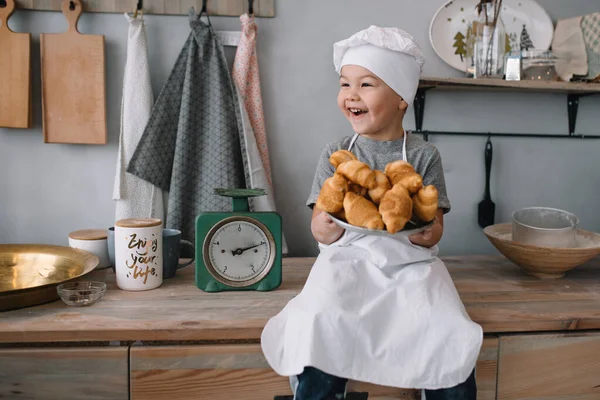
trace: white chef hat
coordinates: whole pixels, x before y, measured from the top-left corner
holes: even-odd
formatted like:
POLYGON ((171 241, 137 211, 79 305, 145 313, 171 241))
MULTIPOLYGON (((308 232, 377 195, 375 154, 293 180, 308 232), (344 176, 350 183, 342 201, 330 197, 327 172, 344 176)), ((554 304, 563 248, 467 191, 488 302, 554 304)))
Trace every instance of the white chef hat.
POLYGON ((414 100, 418 86, 421 72, 425 61, 423 53, 411 35, 399 28, 384 28, 372 25, 368 28, 358 32, 346 39, 334 44, 333 58, 336 72, 340 74, 343 66, 349 64, 361 66, 369 70, 381 79, 410 105, 414 100))

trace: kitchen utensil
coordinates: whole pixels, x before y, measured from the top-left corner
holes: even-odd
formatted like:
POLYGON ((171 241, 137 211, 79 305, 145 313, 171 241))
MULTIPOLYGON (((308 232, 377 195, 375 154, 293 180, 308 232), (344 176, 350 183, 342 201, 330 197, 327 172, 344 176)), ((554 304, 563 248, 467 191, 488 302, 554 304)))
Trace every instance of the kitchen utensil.
POLYGON ((111 266, 108 250, 107 237, 107 231, 102 229, 85 229, 76 231, 70 232, 68 241, 70 247, 76 248, 90 252, 96 255, 100 259, 97 269, 107 268, 111 266))
POLYGON ((65 304, 72 306, 88 306, 93 304, 102 298, 106 291, 106 284, 102 282, 90 281, 76 281, 61 284, 57 286, 57 292, 58 294, 65 304))
POLYGON ((5 0, 5 6, 0 8, 0 123, 0 127, 17 128, 31 128, 31 105, 31 72, 30 61, 31 33, 15 33, 8 28, 8 20, 15 8, 15 0, 5 0))
POLYGON ((107 139, 105 101, 105 68, 104 35, 80 34, 77 30, 77 23, 82 11, 81 0, 62 0, 62 10, 69 23, 69 28, 65 33, 51 34, 41 34, 40 44, 41 52, 43 131, 45 143, 105 144, 107 139))
POLYGON ((518 243, 513 240, 511 222, 489 226, 484 229, 485 235, 501 254, 518 266, 526 273, 544 279, 554 279, 562 277, 565 273, 590 260, 600 253, 600 234, 578 229, 576 233, 576 247, 568 248, 544 247, 518 243))
MULTIPOLYGON (((477 16, 475 8, 479 0, 450 0, 441 6, 432 19, 429 31, 430 41, 437 55, 455 69, 466 72, 467 68, 466 58, 467 42, 470 26, 477 16)), ((506 50, 521 50, 521 43, 522 37, 527 42, 531 42, 534 49, 548 50, 552 42, 554 27, 552 20, 545 10, 535 0, 503 0, 500 16, 504 22, 506 34, 506 50)))
POLYGON ((196 218, 196 286, 207 292, 216 292, 226 290, 246 290, 269 291, 280 287, 282 276, 282 221, 280 215, 275 211, 249 212, 248 198, 267 194, 263 189, 215 189, 215 194, 232 198, 232 212, 203 212, 196 218))
POLYGON ((495 203, 491 200, 490 187, 490 178, 493 149, 492 143, 490 138, 487 139, 485 150, 485 155, 484 153, 486 175, 484 199, 478 204, 478 222, 480 227, 484 228, 490 225, 494 224, 495 210, 495 203))
POLYGON ((367 235, 383 236, 392 237, 407 237, 423 231, 432 226, 433 222, 428 223, 424 225, 418 225, 411 221, 409 221, 403 229, 393 234, 390 233, 385 230, 381 230, 369 229, 355 226, 341 220, 328 213, 328 215, 332 220, 334 222, 341 227, 349 231, 367 235))
POLYGON ((162 220, 153 218, 130 218, 116 221, 114 234, 115 244, 116 281, 119 289, 137 291, 155 289, 163 283, 163 257, 162 220))
POLYGON ((0 244, 0 311, 16 309, 56 301, 59 297, 56 290, 56 285, 84 276, 95 268, 99 262, 98 257, 86 251, 75 249, 65 246, 58 246, 34 244, 0 244))
POLYGON ((569 248, 577 246, 577 236, 576 231, 579 220, 577 216, 569 212, 559 209, 543 207, 530 207, 514 212, 512 216, 512 236, 514 241, 519 243, 547 247, 569 248))

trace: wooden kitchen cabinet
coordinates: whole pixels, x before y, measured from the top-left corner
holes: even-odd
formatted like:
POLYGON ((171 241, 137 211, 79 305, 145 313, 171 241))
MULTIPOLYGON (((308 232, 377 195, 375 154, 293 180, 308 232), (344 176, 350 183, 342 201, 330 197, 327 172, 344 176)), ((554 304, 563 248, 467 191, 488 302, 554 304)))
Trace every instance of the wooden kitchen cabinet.
MULTIPOLYGON (((272 399, 276 396, 291 395, 289 380, 276 374, 269 366, 263 355, 259 344, 227 345, 210 345, 176 346, 132 346, 130 356, 131 400, 170 400, 174 398, 182 400, 193 399, 229 400, 234 399, 257 400, 272 399)), ((498 350, 498 338, 485 338, 477 369, 479 391, 478 400, 495 400, 496 382, 496 366, 498 350)), ((370 400, 406 400, 421 398, 417 390, 406 390, 354 382, 349 382, 348 392, 367 392, 370 400)))
POLYGON ((564 333, 556 334, 504 336, 500 338, 500 344, 498 378, 498 400, 595 400, 600 399, 600 333, 564 333))
MULTIPOLYGON (((195 287, 194 268, 183 269, 157 289, 141 292, 128 292, 117 289, 112 269, 95 271, 85 278, 107 282, 107 291, 102 300, 89 307, 70 307, 59 301, 44 305, 0 313, 0 399, 100 399, 187 400, 273 400, 275 396, 291 395, 289 381, 271 370, 263 357, 259 342, 264 324, 302 290, 314 258, 285 258, 282 286, 273 292, 238 292, 206 293, 195 287)), ((558 280, 542 280, 523 274, 519 268, 501 256, 458 256, 443 258, 469 316, 483 328, 485 337, 477 365, 478 400, 600 400, 600 257, 579 267, 558 280)), ((419 392, 350 382, 349 392, 369 392, 369 400, 419 399, 419 392)))
POLYGON ((71 400, 125 400, 129 399, 128 374, 128 347, 76 347, 21 348, 17 349, 0 348, 0 399, 11 399, 46 400, 50 399, 71 400))
MULTIPOLYGON (((259 344, 242 345, 157 346, 131 347, 131 400, 161 400, 165 399, 194 400, 204 399, 219 400, 241 399, 248 400, 271 400, 276 396, 292 396, 289 379, 279 376, 271 369, 264 358, 259 344)), ((415 391, 396 389, 370 385, 351 383, 348 391, 369 392, 369 399, 411 400, 419 398, 415 391)))

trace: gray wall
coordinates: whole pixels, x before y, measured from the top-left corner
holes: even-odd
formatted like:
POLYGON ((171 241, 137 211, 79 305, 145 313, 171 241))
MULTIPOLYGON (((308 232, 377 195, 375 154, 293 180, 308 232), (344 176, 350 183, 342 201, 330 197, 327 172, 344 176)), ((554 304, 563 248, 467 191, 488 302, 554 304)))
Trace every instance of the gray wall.
MULTIPOLYGON (((374 0, 367 2, 360 0, 277 0, 275 19, 258 19, 259 33, 258 53, 277 206, 283 217, 291 254, 297 256, 314 255, 317 251, 309 229, 310 212, 305 206, 319 152, 325 143, 353 132, 335 105, 338 83, 332 64, 332 43, 372 24, 400 27, 412 33, 427 55, 424 76, 462 76, 435 55, 428 38, 429 23, 436 10, 445 1, 374 0)), ((33 54, 35 127, 30 130, 0 129, 0 242, 65 244, 68 232, 78 229, 111 226, 115 209, 111 197, 117 150, 122 76, 126 50, 127 22, 122 14, 83 14, 79 31, 106 35, 108 128, 110 142, 105 146, 43 144, 41 127, 39 52, 39 33, 61 32, 67 26, 59 13, 17 11, 10 21, 11 29, 33 33, 33 54)), ((509 221, 511 212, 522 207, 540 205, 564 208, 580 215, 582 228, 600 231, 600 217, 596 204, 600 194, 599 154, 600 141, 499 138, 493 141, 492 196, 497 205, 497 222, 509 221)), ((462 92, 458 93, 429 93, 424 128, 434 130, 567 133, 566 97, 561 95, 462 92)), ((430 139, 441 151, 453 211, 447 215, 445 233, 440 246, 443 255, 495 252, 476 223, 477 203, 482 199, 484 178, 483 157, 485 138, 443 136, 430 139)), ((154 92, 158 94, 189 31, 186 16, 147 16, 154 92)), ((538 0, 554 20, 599 11, 598 0, 538 0)), ((600 97, 589 97, 581 100, 577 132, 585 134, 598 134, 600 97)), ((211 20, 217 29, 239 30, 239 19, 214 16, 211 20)), ((406 119, 406 128, 414 129, 413 112, 411 108, 406 119)))

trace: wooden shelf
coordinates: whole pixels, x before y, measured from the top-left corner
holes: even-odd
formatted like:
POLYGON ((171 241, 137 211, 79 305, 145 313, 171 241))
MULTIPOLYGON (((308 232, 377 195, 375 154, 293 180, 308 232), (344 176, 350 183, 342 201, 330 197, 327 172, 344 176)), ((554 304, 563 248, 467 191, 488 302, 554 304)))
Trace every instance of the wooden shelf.
POLYGON ((557 81, 507 81, 500 79, 483 79, 461 78, 426 78, 421 78, 419 88, 426 89, 452 89, 506 91, 521 91, 567 93, 577 94, 600 93, 600 83, 576 83, 557 81))
POLYGON ((500 79, 447 78, 433 78, 423 77, 420 81, 414 103, 414 108, 416 127, 416 133, 421 133, 426 141, 430 134, 439 135, 491 136, 542 138, 578 138, 599 139, 600 135, 575 135, 575 129, 579 102, 581 97, 591 95, 600 94, 600 83, 592 83, 552 81, 507 81, 500 79), (493 91, 558 93, 567 95, 568 126, 568 135, 550 135, 542 133, 527 133, 519 134, 515 133, 451 132, 431 131, 423 130, 423 121, 424 117, 426 93, 432 89, 454 91, 493 91))
MULTIPOLYGON (((202 8, 202 0, 143 0, 143 9, 145 14, 182 15, 186 15, 191 6, 195 8, 196 13, 199 13, 202 8)), ((209 16, 229 16, 238 17, 248 11, 248 0, 207 0, 207 11, 209 16)), ((133 12, 134 1, 114 0, 82 0, 83 8, 84 12, 118 13, 133 12)), ((50 11, 61 11, 62 0, 48 0, 44 1, 36 0, 16 0, 16 8, 20 9, 50 11)), ((255 17, 275 17, 275 11, 274 0, 254 0, 253 9, 255 17)))

